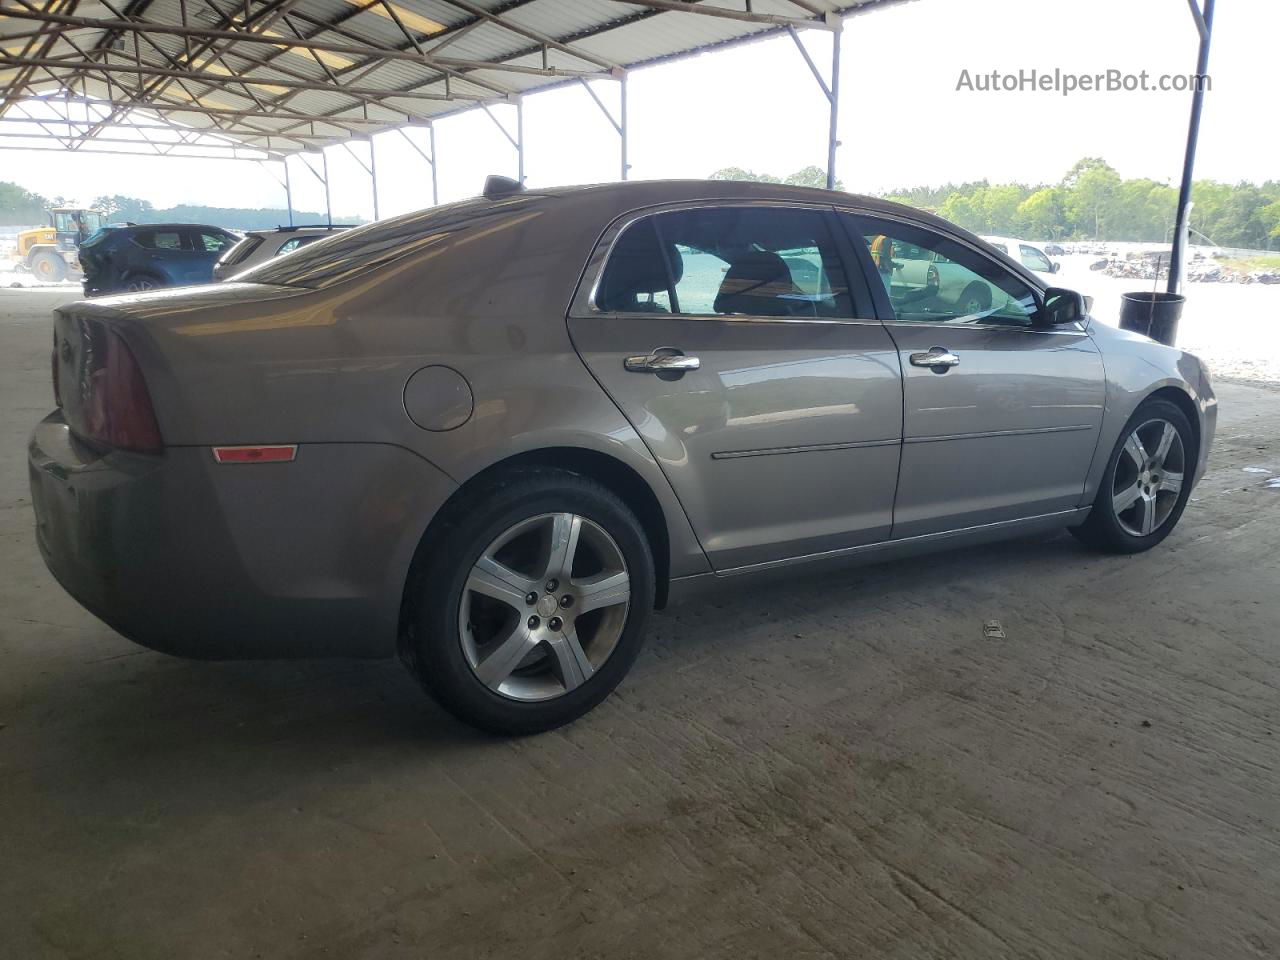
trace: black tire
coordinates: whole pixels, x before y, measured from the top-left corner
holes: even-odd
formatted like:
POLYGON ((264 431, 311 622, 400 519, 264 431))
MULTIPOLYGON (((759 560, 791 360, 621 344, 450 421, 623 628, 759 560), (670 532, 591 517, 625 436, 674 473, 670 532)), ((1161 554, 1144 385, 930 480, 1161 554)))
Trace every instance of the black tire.
POLYGON ((956 307, 964 315, 983 312, 991 307, 991 290, 982 284, 972 283, 966 288, 957 301, 956 307))
POLYGON ((31 273, 38 279, 47 282, 60 282, 67 277, 67 266, 62 257, 55 253, 48 251, 41 251, 32 258, 30 266, 31 273))
POLYGON ((156 289, 164 285, 162 280, 158 277, 147 273, 132 273, 127 279, 124 285, 127 292, 145 292, 149 290, 156 289))
POLYGON ((1118 554, 1132 554, 1149 550, 1164 540, 1176 526, 1189 499, 1198 451, 1195 434, 1185 413, 1173 402, 1161 399, 1151 399, 1142 403, 1124 427, 1107 463, 1091 512, 1085 523, 1070 530, 1084 544, 1099 551, 1118 554), (1133 433, 1153 421, 1163 421, 1172 425, 1177 432, 1182 452, 1181 464, 1183 478, 1180 489, 1169 511, 1156 528, 1146 535, 1134 535, 1122 519, 1125 511, 1118 513, 1114 507, 1117 481, 1126 486, 1123 478, 1118 478, 1122 457, 1127 457, 1126 444, 1133 433))
POLYGON ((483 482, 446 509, 447 513, 431 527, 419 551, 406 590, 404 628, 400 648, 402 660, 431 696, 462 721, 495 734, 520 735, 542 732, 570 722, 591 710, 609 695, 627 673, 642 647, 646 622, 654 604, 655 578, 651 549, 640 523, 622 500, 596 481, 567 471, 547 468, 518 468, 483 482), (464 589, 475 563, 494 541, 525 520, 556 513, 572 513, 591 521, 606 532, 625 560, 631 595, 618 637, 606 659, 584 683, 549 699, 532 701, 513 699, 486 686, 468 661, 459 627, 464 589))

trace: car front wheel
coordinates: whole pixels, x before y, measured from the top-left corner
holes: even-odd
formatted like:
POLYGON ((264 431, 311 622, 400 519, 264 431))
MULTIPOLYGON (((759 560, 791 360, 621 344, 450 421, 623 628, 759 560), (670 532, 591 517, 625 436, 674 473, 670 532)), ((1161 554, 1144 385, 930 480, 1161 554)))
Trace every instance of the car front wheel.
POLYGON ((1152 548, 1170 534, 1179 520, 1189 497, 1195 466, 1195 437, 1189 420, 1179 407, 1167 400, 1155 399, 1143 403, 1126 425, 1111 455, 1088 520, 1071 531, 1086 545, 1111 553, 1136 553, 1152 548))
POLYGON ((634 514, 612 492, 594 481, 572 473, 542 468, 522 470, 499 477, 464 496, 428 534, 410 582, 402 655, 431 696, 462 720, 497 734, 526 734, 546 730, 574 720, 601 702, 623 678, 641 648, 646 620, 654 598, 654 565, 646 537, 634 514))

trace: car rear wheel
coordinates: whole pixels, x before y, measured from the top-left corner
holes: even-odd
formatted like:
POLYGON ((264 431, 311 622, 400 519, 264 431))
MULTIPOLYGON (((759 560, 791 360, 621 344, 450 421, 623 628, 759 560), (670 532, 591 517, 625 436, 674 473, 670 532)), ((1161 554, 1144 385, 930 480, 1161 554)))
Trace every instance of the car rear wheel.
POLYGON ((1181 409, 1170 401, 1157 399, 1144 402, 1126 425, 1109 461, 1087 522, 1071 530, 1084 544, 1111 553, 1135 553, 1150 549, 1167 537, 1178 523, 1189 497, 1195 466, 1195 439, 1191 424, 1181 409))
POLYGON ((654 596, 654 566, 648 542, 636 517, 612 492, 588 478, 559 470, 529 469, 505 475, 465 496, 427 536, 406 596, 406 628, 401 654, 430 695, 462 720, 497 734, 526 734, 546 730, 574 720, 601 702, 623 678, 639 651, 654 596))
POLYGON ((141 292, 155 289, 161 286, 159 279, 147 274, 133 274, 128 279, 126 283, 126 289, 131 292, 141 292))

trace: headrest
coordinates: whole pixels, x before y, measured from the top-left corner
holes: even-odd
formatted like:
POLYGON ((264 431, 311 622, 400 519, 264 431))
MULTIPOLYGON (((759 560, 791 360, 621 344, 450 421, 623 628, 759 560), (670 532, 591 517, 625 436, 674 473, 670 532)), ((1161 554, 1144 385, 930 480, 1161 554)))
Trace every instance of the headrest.
POLYGON ((780 298, 798 295, 801 291, 794 285, 790 271, 782 257, 770 251, 749 251, 733 261, 727 270, 713 305, 716 313, 735 313, 762 316, 792 316, 798 304, 794 301, 780 298))
POLYGON ((652 224, 642 224, 625 232, 612 251, 596 300, 596 306, 605 312, 633 310, 638 295, 667 291, 670 284, 679 283, 683 273, 683 259, 674 245, 667 245, 667 259, 670 263, 672 278, 668 278, 666 263, 658 250, 652 224))

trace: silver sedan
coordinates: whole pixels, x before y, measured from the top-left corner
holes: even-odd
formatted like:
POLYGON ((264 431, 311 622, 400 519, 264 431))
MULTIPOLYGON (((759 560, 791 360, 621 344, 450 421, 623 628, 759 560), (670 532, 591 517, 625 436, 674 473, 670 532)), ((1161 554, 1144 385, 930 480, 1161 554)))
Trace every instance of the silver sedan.
POLYGON ((1065 527, 1097 549, 1136 554, 1171 535, 1206 464, 1217 414, 1208 376, 1195 356, 1091 321, 1086 303, 948 223, 910 208, 852 195, 773 185, 724 182, 647 182, 530 192, 493 177, 483 196, 354 229, 268 262, 228 283, 75 303, 57 311, 52 358, 57 409, 35 428, 28 453, 39 544, 49 568, 74 597, 126 636, 153 648, 194 657, 399 656, 442 704, 475 725, 505 733, 543 730, 579 717, 610 694, 638 655, 649 611, 713 585, 1065 527), (946 265, 975 295, 958 300, 929 285, 895 281, 894 264, 906 251, 946 265))

